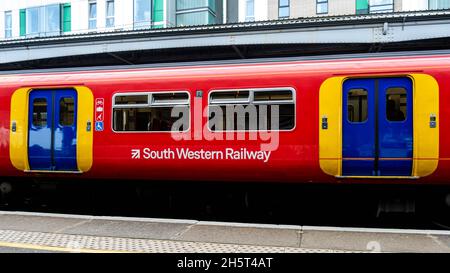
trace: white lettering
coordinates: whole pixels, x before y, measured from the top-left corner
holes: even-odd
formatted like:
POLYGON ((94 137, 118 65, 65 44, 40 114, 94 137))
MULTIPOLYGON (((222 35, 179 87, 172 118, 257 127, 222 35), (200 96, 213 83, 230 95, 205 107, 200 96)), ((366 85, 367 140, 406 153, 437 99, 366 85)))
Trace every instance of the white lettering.
POLYGON ((269 161, 272 152, 260 150, 253 151, 246 148, 235 149, 231 148, 227 148, 223 151, 219 150, 206 150, 202 149, 198 150, 192 150, 189 148, 176 148, 174 152, 170 147, 163 150, 153 150, 149 148, 143 148, 140 156, 140 149, 131 149, 131 158, 134 159, 159 160, 175 159, 190 160, 224 160, 222 159, 231 160, 257 160, 266 163, 269 161))

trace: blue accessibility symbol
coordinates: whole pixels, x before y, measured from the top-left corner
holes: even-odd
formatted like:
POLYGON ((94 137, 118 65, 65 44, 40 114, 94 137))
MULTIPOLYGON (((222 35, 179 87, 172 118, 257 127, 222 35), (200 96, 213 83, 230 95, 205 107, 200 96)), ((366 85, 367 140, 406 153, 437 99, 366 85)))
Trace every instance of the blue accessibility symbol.
POLYGON ((103 131, 104 129, 104 123, 102 122, 96 122, 95 125, 95 130, 98 131, 103 131))

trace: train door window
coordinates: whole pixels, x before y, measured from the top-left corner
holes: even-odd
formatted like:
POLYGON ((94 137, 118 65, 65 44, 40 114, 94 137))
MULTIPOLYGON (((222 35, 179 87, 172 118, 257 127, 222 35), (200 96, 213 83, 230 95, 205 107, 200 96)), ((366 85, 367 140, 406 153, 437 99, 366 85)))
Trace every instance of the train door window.
POLYGON ((47 100, 44 98, 37 98, 33 100, 33 126, 40 127, 45 127, 47 124, 47 100))
POLYGON ((188 130, 189 126, 190 106, 188 92, 165 92, 163 93, 125 94, 119 94, 114 96, 113 115, 113 130, 117 132, 174 132, 180 132, 188 130), (176 123, 179 119, 181 122, 176 123))
POLYGON ((353 89, 348 92, 348 101, 347 105, 348 113, 348 121, 350 122, 359 123, 367 121, 368 117, 368 104, 367 97, 368 99, 368 94, 367 90, 363 89, 353 89))
POLYGON ((407 114, 407 91, 403 88, 389 88, 386 92, 386 116, 388 121, 399 122, 406 120, 407 114))
POLYGON ((236 131, 267 130, 292 130, 295 126, 295 103, 293 90, 289 89, 273 89, 269 90, 263 89, 253 89, 255 90, 216 91, 210 92, 209 103, 209 115, 208 126, 211 131, 236 131))
POLYGON ((61 126, 72 126, 74 122, 74 99, 75 98, 71 97, 60 98, 60 109, 59 113, 60 113, 59 121, 61 126))

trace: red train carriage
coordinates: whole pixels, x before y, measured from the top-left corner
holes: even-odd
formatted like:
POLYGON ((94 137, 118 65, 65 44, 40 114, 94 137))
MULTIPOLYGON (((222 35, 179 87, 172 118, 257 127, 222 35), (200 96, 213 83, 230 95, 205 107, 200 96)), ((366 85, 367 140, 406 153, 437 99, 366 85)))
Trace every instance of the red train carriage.
POLYGON ((344 58, 327 60, 300 60, 238 64, 202 64, 187 66, 97 70, 59 71, 2 75, 0 79, 0 177, 66 177, 84 179, 107 179, 112 178, 158 180, 324 182, 426 183, 430 184, 449 183, 450 146, 445 142, 450 136, 445 124, 450 117, 450 55, 439 55, 344 58), (244 109, 244 122, 233 116, 234 123, 229 123, 225 113, 234 107, 244 109), (255 127, 245 120, 255 117, 258 122, 255 127))

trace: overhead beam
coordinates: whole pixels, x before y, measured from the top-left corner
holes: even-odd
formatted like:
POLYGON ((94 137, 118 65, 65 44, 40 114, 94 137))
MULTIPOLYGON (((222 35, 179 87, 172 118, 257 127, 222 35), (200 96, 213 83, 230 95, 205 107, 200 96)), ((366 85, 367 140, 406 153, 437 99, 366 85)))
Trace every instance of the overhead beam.
MULTIPOLYGON (((364 21, 358 16, 309 19, 302 19, 213 26, 206 26, 175 29, 153 30, 74 35, 5 41, 0 42, 0 64, 29 61, 52 58, 106 53, 117 58, 116 53, 147 50, 223 46, 231 46, 235 50, 242 45, 287 44, 323 44, 356 43, 379 44, 450 37, 450 11, 443 11, 430 14, 416 13, 406 13, 382 15, 367 15, 364 21)), ((241 52, 236 50, 240 57, 244 57, 241 52)))

